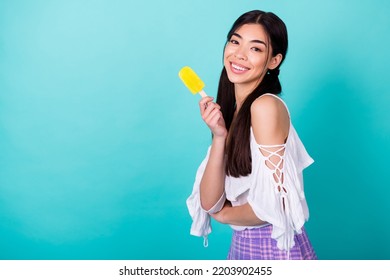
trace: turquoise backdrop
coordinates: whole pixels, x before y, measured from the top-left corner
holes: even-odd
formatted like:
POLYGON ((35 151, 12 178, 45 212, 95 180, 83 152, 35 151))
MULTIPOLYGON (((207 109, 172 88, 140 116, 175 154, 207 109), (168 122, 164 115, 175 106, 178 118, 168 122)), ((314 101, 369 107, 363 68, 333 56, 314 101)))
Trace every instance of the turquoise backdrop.
POLYGON ((281 0, 277 1, 187 0, 144 1, 118 0, 63 0, 1 0, 0 5, 0 259, 225 259, 229 247, 231 230, 228 226, 214 223, 208 249, 202 247, 202 239, 189 235, 190 220, 185 202, 192 189, 195 172, 210 142, 210 133, 199 117, 197 101, 200 97, 191 95, 178 78, 177 73, 182 66, 189 65, 205 80, 207 94, 215 96, 222 63, 222 51, 226 35, 233 21, 244 12, 254 9, 273 11, 285 21, 289 31, 290 45, 286 61, 281 70, 283 96, 289 106, 294 124, 309 152, 316 162, 305 171, 305 187, 311 214, 307 229, 320 259, 390 259, 390 184, 388 178, 388 161, 390 154, 390 86, 389 82, 390 48, 390 0, 339 1, 281 0))

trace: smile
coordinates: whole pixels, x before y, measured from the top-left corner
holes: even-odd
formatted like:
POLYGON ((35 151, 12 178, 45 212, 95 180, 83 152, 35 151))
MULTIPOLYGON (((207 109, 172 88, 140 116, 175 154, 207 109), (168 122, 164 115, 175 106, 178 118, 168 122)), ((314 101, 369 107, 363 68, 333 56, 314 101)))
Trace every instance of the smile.
POLYGON ((231 63, 231 67, 233 72, 238 73, 242 73, 249 70, 250 68, 245 67, 241 65, 236 65, 238 64, 231 63))

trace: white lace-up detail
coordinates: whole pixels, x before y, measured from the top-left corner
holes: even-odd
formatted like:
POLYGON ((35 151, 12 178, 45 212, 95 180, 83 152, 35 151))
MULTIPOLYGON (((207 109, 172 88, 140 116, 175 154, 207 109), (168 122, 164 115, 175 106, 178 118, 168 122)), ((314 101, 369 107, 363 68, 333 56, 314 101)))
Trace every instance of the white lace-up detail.
POLYGON ((265 163, 268 168, 273 171, 274 183, 275 181, 276 189, 279 193, 287 193, 287 191, 284 187, 283 169, 284 161, 285 144, 275 145, 259 145, 258 146, 261 152, 265 158, 265 163))
MULTIPOLYGON (((273 145, 262 145, 258 144, 258 147, 264 157, 264 163, 272 173, 274 185, 274 190, 279 196, 279 204, 281 208, 284 215, 284 226, 286 231, 290 231, 293 230, 293 224, 291 220, 289 201, 288 194, 288 186, 285 186, 284 174, 284 170, 285 152, 286 146, 285 144, 273 145)), ((287 249, 287 258, 289 259, 291 243, 290 237, 285 239, 286 244, 284 244, 287 249)))

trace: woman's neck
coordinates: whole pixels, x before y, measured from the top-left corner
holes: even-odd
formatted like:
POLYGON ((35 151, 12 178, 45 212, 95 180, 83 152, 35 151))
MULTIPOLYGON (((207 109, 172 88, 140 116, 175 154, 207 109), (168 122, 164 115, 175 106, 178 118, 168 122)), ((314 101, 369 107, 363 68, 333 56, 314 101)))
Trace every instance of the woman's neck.
POLYGON ((253 85, 235 84, 235 91, 236 109, 236 113, 239 111, 243 103, 247 97, 256 87, 253 87, 253 85))

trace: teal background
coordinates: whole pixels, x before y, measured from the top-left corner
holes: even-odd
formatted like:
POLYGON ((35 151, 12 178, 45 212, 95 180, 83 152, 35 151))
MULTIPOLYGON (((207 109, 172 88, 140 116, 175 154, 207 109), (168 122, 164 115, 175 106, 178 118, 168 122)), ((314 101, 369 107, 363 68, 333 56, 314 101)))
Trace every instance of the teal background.
POLYGON ((190 65, 206 83, 205 92, 214 97, 222 64, 222 51, 226 35, 233 21, 244 12, 254 9, 273 11, 285 21, 289 31, 289 51, 281 72, 284 98, 289 106, 294 124, 308 151, 316 161, 305 173, 305 184, 311 215, 306 227, 320 259, 390 259, 389 183, 388 172, 390 121, 389 51, 390 47, 390 2, 385 0, 330 1, 238 1, 216 0, 146 1, 100 0, 96 1, 0 0, 0 259, 225 259, 229 247, 231 230, 228 226, 214 223, 208 249, 202 247, 202 239, 189 235, 190 220, 185 202, 192 189, 195 172, 210 142, 210 133, 200 119, 197 104, 199 97, 191 95, 178 78, 177 73, 182 66, 190 65))

